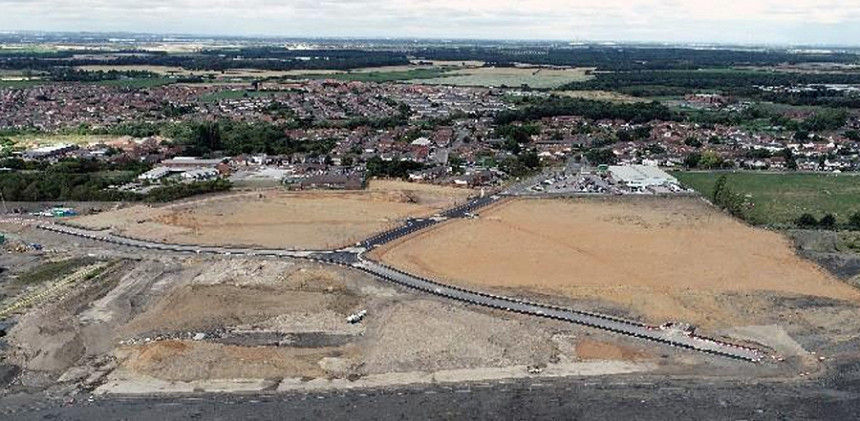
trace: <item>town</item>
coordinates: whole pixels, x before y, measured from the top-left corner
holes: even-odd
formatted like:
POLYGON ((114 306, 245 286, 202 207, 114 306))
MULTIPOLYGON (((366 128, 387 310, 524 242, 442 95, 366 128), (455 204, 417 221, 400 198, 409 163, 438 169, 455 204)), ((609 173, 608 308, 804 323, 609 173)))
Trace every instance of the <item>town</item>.
MULTIPOLYGON (((0 31, 0 417, 19 419, 569 419, 856 419, 860 301, 860 47, 631 43, 538 40, 305 38, 0 31)), ((334 7, 350 8, 364 25, 387 11, 377 3, 323 2, 305 11, 301 20, 279 15, 277 28, 297 26, 334 7)), ((425 20, 396 19, 390 26, 423 30, 438 12, 457 23, 446 4, 435 4, 425 20)), ((495 9, 518 8, 516 22, 534 19, 527 1, 487 9, 483 19, 494 20, 495 9)), ((240 0, 192 10, 205 21, 240 0)), ((256 25, 278 5, 247 7, 256 25)), ((558 3, 543 12, 542 28, 570 5, 558 3)), ((94 15, 115 7, 106 3, 86 10, 94 15)), ((640 15, 651 8, 623 7, 640 15)), ((660 25, 682 33, 685 25, 660 25)))
MULTIPOLYGON (((674 170, 753 170, 823 172, 850 172, 860 169, 860 139, 856 117, 846 118, 840 126, 817 132, 780 129, 757 130, 738 125, 656 120, 637 123, 619 118, 596 119, 565 115, 500 124, 496 115, 525 106, 510 98, 542 98, 553 93, 510 89, 328 80, 324 79, 281 83, 225 84, 219 87, 177 84, 137 89, 88 84, 52 85, 0 90, 0 124, 8 133, 103 134, 88 142, 25 146, 4 143, 5 159, 56 162, 66 159, 92 159, 109 163, 142 162, 147 170, 113 189, 144 194, 167 181, 191 182, 224 178, 237 186, 254 187, 286 184, 295 188, 359 189, 367 176, 398 176, 415 182, 472 187, 493 187, 541 168, 564 166, 567 161, 583 162, 586 173, 596 174, 600 165, 641 165, 674 170), (247 143, 225 150, 205 150, 205 156, 187 156, 191 149, 165 134, 182 130, 182 124, 205 122, 215 125, 222 121, 270 126, 288 141, 313 147, 281 153, 265 153, 270 147, 247 143)), ((729 113, 743 112, 730 98, 717 95, 689 95, 683 101, 685 107, 726 107, 729 113)), ((811 113, 794 112, 783 117, 803 121, 815 116, 811 113)), ((582 187, 575 190, 582 192, 607 191, 582 187)), ((1 171, 16 171, 8 165, 1 171)))

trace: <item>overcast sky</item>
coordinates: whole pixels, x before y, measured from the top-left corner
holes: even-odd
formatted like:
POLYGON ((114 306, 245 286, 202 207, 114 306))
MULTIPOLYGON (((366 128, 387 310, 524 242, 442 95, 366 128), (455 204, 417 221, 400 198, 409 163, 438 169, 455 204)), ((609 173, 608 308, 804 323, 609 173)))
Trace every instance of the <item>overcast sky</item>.
POLYGON ((838 0, 425 0, 401 1, 397 0, 0 0, 0 30, 103 31, 237 35, 323 36, 590 40, 834 44, 860 45, 860 1, 838 0))

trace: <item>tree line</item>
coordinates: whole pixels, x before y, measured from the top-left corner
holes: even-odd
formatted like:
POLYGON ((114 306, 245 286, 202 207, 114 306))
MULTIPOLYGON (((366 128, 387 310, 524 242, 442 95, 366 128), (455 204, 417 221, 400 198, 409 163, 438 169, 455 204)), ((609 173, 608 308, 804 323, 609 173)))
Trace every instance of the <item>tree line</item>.
POLYGON ((518 109, 505 111, 497 114, 494 121, 498 125, 504 125, 519 121, 525 122, 539 120, 543 118, 568 115, 579 116, 595 120, 606 119, 616 119, 636 124, 657 120, 670 121, 680 118, 666 106, 656 102, 636 103, 617 103, 584 99, 552 96, 548 98, 529 99, 523 102, 524 106, 518 109))
POLYGON ((596 74, 595 78, 590 81, 569 83, 557 88, 561 90, 607 90, 638 97, 680 96, 705 90, 763 101, 802 106, 845 107, 853 108, 860 107, 860 96, 853 92, 828 89, 823 85, 832 84, 860 84, 860 74, 854 73, 822 73, 824 74, 755 71, 638 71, 603 73, 596 74), (799 92, 761 90, 756 86, 783 87, 802 86, 809 89, 799 92))
POLYGON ((270 48, 266 47, 230 50, 207 50, 193 54, 168 54, 153 52, 131 54, 103 53, 95 52, 82 57, 81 55, 24 53, 0 55, 0 69, 47 71, 58 69, 92 65, 103 65, 120 66, 127 65, 168 66, 182 67, 189 70, 208 71, 220 71, 247 68, 266 70, 303 70, 326 69, 345 70, 366 67, 374 67, 409 64, 408 58, 403 52, 347 49, 335 50, 287 50, 283 48, 270 48), (58 61, 57 57, 62 57, 63 61, 58 61))
POLYGON ((150 169, 151 166, 137 162, 112 163, 93 159, 64 159, 52 164, 38 161, 26 161, 15 158, 0 160, 0 168, 9 168, 0 177, 0 191, 6 201, 133 201, 164 202, 201 194, 223 191, 230 189, 232 185, 228 180, 222 179, 190 183, 176 183, 155 188, 145 195, 132 192, 120 191, 114 187, 134 181, 138 175, 150 169))
POLYGON ((690 70, 706 68, 725 68, 738 65, 765 66, 787 63, 824 62, 855 63, 858 56, 848 53, 796 54, 790 52, 777 50, 755 51, 745 51, 726 49, 713 49, 705 50, 682 48, 670 48, 598 46, 557 47, 543 46, 521 46, 509 47, 487 46, 472 46, 455 48, 431 47, 417 49, 414 54, 422 59, 463 61, 478 60, 501 66, 523 63, 563 66, 594 67, 602 71, 659 70, 690 70))

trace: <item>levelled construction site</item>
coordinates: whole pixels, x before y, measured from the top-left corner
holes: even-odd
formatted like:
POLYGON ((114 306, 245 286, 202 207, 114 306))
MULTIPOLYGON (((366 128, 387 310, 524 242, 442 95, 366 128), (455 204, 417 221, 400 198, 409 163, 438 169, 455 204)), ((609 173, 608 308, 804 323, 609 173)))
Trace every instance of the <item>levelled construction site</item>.
POLYGON ((825 372, 829 359, 845 352, 845 340, 857 326, 858 291, 795 254, 786 238, 736 222, 696 197, 508 198, 503 194, 386 182, 363 192, 337 193, 271 191, 225 195, 154 208, 139 206, 58 221, 22 218, 3 222, 8 244, 20 249, 5 255, 9 280, 2 311, 7 324, 4 376, 17 387, 59 386, 78 393, 129 394, 332 389, 484 381, 504 378, 683 373, 687 375, 748 378, 784 378, 825 372), (253 224, 243 223, 243 215, 254 215, 253 224), (293 233, 314 231, 317 238, 293 233))

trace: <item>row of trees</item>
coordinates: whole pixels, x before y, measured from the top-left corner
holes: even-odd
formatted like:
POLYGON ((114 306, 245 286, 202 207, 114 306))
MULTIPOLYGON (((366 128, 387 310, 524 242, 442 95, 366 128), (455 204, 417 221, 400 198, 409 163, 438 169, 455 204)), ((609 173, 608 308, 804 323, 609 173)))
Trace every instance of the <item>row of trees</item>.
POLYGON ((747 207, 746 201, 742 195, 734 191, 728 184, 726 175, 722 175, 717 180, 714 186, 711 199, 714 205, 726 211, 733 216, 741 219, 745 219, 745 214, 747 207))
POLYGON ((79 51, 36 52, 28 51, 6 52, 0 59, 0 67, 23 69, 43 69, 51 66, 61 59, 70 66, 93 64, 120 64, 181 66, 193 69, 218 70, 232 68, 261 68, 279 70, 302 68, 350 68, 407 64, 410 55, 428 60, 483 61, 502 66, 522 62, 538 64, 589 67, 612 71, 677 69, 723 68, 740 65, 769 66, 783 63, 822 62, 855 63, 858 56, 848 53, 795 54, 785 51, 744 51, 728 49, 640 48, 629 46, 580 46, 520 45, 508 44, 503 46, 474 42, 472 46, 432 46, 416 48, 412 45, 392 46, 386 49, 363 50, 349 48, 314 50, 292 50, 276 47, 254 47, 206 50, 193 54, 169 54, 165 52, 130 50, 109 53, 93 50, 84 55, 79 51))
POLYGON ((94 134, 126 135, 134 137, 146 137, 159 135, 172 139, 175 145, 183 147, 183 154, 205 156, 220 153, 231 155, 262 153, 273 155, 287 155, 295 153, 305 153, 318 156, 327 154, 334 148, 336 141, 329 139, 312 141, 293 139, 287 136, 285 130, 294 126, 286 124, 277 124, 261 122, 248 123, 229 120, 221 120, 213 122, 197 121, 170 123, 127 123, 108 128, 88 132, 94 134))
POLYGON ((208 71, 222 71, 232 69, 293 70, 331 69, 344 70, 359 68, 409 64, 409 59, 403 52, 391 51, 368 51, 348 49, 338 50, 291 50, 265 47, 228 50, 208 50, 193 54, 168 54, 153 52, 119 55, 112 53, 95 52, 85 55, 54 54, 50 55, 34 53, 4 54, 0 59, 0 69, 52 71, 90 65, 103 65, 120 66, 125 65, 176 66, 191 70, 208 71), (67 56, 61 61, 57 60, 57 56, 67 56))
MULTIPOLYGON (((641 97, 666 96, 681 95, 702 90, 718 90, 728 94, 747 96, 769 95, 771 99, 780 99, 780 93, 765 93, 755 86, 785 86, 840 84, 860 84, 860 74, 852 73, 805 73, 746 71, 632 71, 630 72, 618 72, 598 73, 593 80, 582 82, 574 82, 561 86, 559 90, 610 90, 641 97)), ((810 98, 821 96, 826 92, 823 90, 817 95, 810 93, 806 95, 810 98)), ((798 98, 803 95, 791 94, 798 98)))
MULTIPOLYGON (((807 134, 840 129, 845 125, 849 117, 848 111, 844 109, 821 109, 802 120, 791 119, 781 113, 758 106, 753 106, 737 112, 716 112, 712 111, 674 112, 664 105, 657 102, 623 104, 601 101, 559 97, 531 98, 522 101, 519 109, 502 112, 497 115, 495 121, 501 126, 496 130, 497 134, 516 136, 522 138, 537 133, 527 125, 514 125, 513 122, 529 122, 548 117, 568 115, 582 116, 591 119, 617 119, 636 124, 646 123, 652 121, 684 121, 709 126, 720 124, 735 126, 763 120, 771 125, 782 127, 786 130, 807 134)), ((618 131, 619 140, 624 141, 640 139, 650 134, 650 127, 644 126, 637 129, 618 131)))
POLYGON ((540 98, 523 102, 525 106, 519 109, 506 111, 497 114, 495 121, 499 125, 506 125, 518 121, 527 122, 549 117, 568 115, 580 116, 594 120, 605 119, 617 119, 636 124, 657 120, 669 121, 680 118, 666 106, 656 102, 640 103, 616 103, 575 98, 554 97, 540 98))
POLYGON ((541 163, 536 151, 534 150, 530 150, 526 151, 523 151, 514 156, 508 157, 499 163, 499 169, 511 176, 516 177, 522 177, 534 173, 541 168, 541 163))
POLYGON ((648 48, 600 46, 554 47, 529 46, 525 47, 474 46, 453 48, 431 47, 418 49, 414 54, 427 60, 452 60, 461 61, 476 60, 485 61, 495 65, 512 65, 517 62, 552 65, 587 67, 595 67, 599 70, 610 71, 722 68, 739 65, 765 66, 786 63, 815 62, 833 62, 854 63, 857 59, 856 55, 843 53, 795 54, 783 51, 743 51, 726 49, 722 50, 702 50, 679 48, 648 48))
POLYGON ((179 183, 167 185, 153 189, 145 196, 145 201, 150 202, 167 202, 197 195, 226 191, 232 187, 232 183, 228 180, 219 178, 214 180, 190 183, 179 183))
POLYGON ((178 183, 156 188, 145 195, 117 190, 113 187, 133 181, 140 174, 148 170, 150 166, 138 162, 112 163, 90 159, 66 159, 53 164, 9 158, 0 161, 0 167, 13 169, 0 175, 0 191, 6 201, 136 201, 163 202, 200 194, 228 190, 231 186, 229 181, 220 179, 195 183, 178 183))
POLYGON ((71 201, 113 201, 138 200, 139 196, 135 194, 108 189, 109 186, 131 181, 130 176, 107 176, 94 173, 72 173, 45 171, 37 172, 13 172, 3 173, 0 177, 0 188, 6 201, 52 201, 56 200, 71 201))
MULTIPOLYGON (((829 213, 825 214, 821 219, 818 219, 813 215, 809 213, 804 213, 795 221, 797 226, 801 228, 812 229, 816 228, 830 230, 840 228, 835 215, 829 213)), ((851 214, 845 227, 852 230, 860 231, 860 210, 851 214)))
POLYGON ((156 78, 161 76, 158 74, 146 71, 141 71, 125 70, 121 71, 117 70, 99 71, 85 71, 67 67, 56 67, 51 70, 50 75, 50 79, 54 81, 69 82, 93 82, 111 80, 149 78, 156 78))
POLYGON ((368 177, 406 178, 409 172, 424 169, 426 165, 412 161, 386 161, 375 155, 366 162, 366 173, 368 177))

